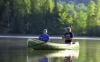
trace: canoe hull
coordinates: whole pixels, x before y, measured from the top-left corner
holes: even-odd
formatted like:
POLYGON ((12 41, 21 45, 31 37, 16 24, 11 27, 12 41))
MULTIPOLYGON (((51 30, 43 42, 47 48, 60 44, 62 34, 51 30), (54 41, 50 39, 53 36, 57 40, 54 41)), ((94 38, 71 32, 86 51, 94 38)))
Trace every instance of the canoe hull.
POLYGON ((28 47, 35 50, 60 50, 73 49, 79 49, 79 43, 77 42, 74 43, 76 44, 67 44, 53 43, 49 42, 45 43, 41 41, 33 40, 28 40, 28 47))

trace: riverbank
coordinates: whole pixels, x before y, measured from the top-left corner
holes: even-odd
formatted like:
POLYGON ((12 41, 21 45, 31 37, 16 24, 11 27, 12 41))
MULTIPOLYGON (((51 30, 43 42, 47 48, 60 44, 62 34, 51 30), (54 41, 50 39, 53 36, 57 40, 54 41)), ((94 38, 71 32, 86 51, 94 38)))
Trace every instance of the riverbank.
MULTIPOLYGON (((0 35, 0 38, 38 38, 39 35, 19 35, 21 34, 16 35, 12 34, 14 35, 0 35)), ((80 36, 75 36, 73 39, 77 40, 75 39, 82 40, 86 40, 84 39, 89 40, 100 40, 100 37, 87 37, 83 36, 85 37, 80 36)), ((50 39, 62 39, 62 37, 60 36, 50 36, 50 39)))

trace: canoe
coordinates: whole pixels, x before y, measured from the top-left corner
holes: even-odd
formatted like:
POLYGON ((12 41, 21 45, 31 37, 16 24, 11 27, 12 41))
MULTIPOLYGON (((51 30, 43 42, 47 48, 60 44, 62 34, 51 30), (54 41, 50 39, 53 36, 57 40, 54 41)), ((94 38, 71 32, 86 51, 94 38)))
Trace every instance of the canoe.
POLYGON ((75 50, 79 49, 79 42, 75 42, 74 44, 65 44, 55 43, 49 42, 45 43, 42 41, 41 41, 34 39, 28 39, 28 47, 35 50, 61 50, 72 49, 70 50, 75 49, 73 50, 77 49, 75 50))

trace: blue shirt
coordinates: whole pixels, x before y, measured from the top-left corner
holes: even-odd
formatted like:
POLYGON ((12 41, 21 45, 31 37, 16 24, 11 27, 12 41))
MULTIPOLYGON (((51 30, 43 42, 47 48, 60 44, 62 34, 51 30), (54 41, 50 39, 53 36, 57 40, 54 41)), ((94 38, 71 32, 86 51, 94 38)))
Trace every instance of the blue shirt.
POLYGON ((42 58, 41 60, 40 58, 38 62, 49 62, 49 59, 47 58, 42 58))
POLYGON ((47 34, 42 34, 39 36, 39 40, 47 42, 50 40, 49 37, 49 35, 47 34))

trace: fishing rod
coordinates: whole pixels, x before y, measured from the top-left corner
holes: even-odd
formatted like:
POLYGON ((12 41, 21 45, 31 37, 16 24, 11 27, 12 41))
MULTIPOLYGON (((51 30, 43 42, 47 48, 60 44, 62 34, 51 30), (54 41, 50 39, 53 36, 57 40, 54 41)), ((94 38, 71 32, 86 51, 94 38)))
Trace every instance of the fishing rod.
MULTIPOLYGON (((62 35, 52 27, 49 25, 47 26, 49 27, 60 35, 62 35)), ((42 23, 42 20, 37 17, 37 19, 41 21, 42 23)), ((53 42, 55 41, 50 41, 53 42)))
MULTIPOLYGON (((52 27, 48 24, 48 28, 49 27, 60 35, 61 35, 60 32, 57 31, 52 27)), ((36 18, 42 22, 42 19, 41 21, 38 17, 36 18)))

